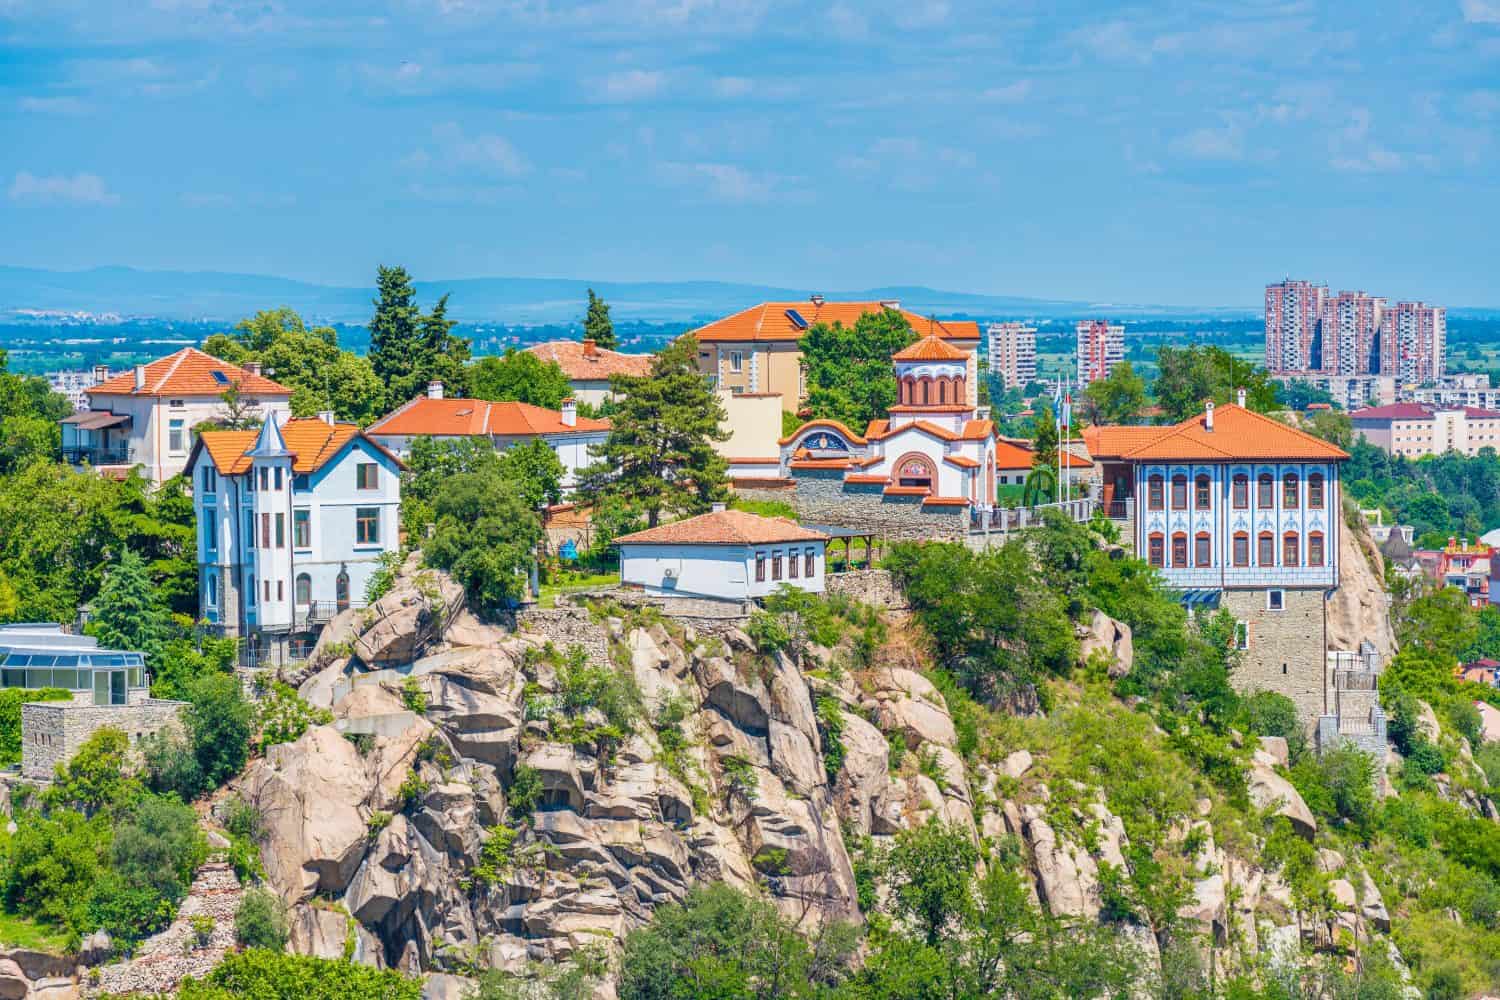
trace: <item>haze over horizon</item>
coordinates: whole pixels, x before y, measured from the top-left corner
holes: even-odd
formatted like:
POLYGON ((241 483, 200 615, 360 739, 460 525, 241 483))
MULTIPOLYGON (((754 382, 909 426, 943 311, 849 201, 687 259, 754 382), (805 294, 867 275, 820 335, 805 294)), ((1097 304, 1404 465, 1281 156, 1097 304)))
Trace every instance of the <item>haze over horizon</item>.
POLYGON ((1020 3, 1001 11, 963 2, 855 4, 767 0, 653 0, 568 4, 427 0, 326 4, 315 15, 263 0, 159 0, 155 3, 0 1, 0 262, 66 271, 105 265, 272 275, 327 285, 367 288, 377 263, 403 263, 420 279, 547 275, 615 282, 708 280, 820 290, 916 285, 1000 296, 1256 308, 1263 284, 1287 275, 1457 307, 1500 305, 1492 268, 1499 254, 1500 1, 1446 0, 1430 5, 1201 2, 1171 10, 1020 3))

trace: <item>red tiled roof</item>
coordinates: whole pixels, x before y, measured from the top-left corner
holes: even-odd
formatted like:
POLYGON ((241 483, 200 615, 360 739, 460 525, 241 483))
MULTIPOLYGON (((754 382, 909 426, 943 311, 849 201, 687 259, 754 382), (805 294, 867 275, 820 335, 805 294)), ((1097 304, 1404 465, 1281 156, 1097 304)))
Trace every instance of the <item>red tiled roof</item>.
POLYGON ((996 443, 996 468, 1005 470, 1016 469, 1030 469, 1034 463, 1034 452, 1028 449, 1008 441, 1001 440, 996 443))
POLYGON ((794 459, 789 462, 789 468, 796 469, 810 470, 817 469, 839 469, 851 467, 851 458, 831 458, 817 459, 805 458, 803 459, 794 459))
POLYGON ((886 487, 884 493, 889 495, 924 496, 930 493, 930 488, 921 486, 905 486, 892 484, 886 487))
POLYGON ((701 515, 651 528, 615 539, 616 544, 671 544, 704 545, 768 544, 780 542, 827 541, 827 535, 805 528, 786 518, 766 517, 739 510, 724 510, 701 515))
MULTIPOLYGON (((319 418, 292 419, 280 427, 287 449, 293 453, 293 471, 300 474, 316 471, 339 453, 347 443, 358 437, 364 437, 357 425, 350 423, 329 424, 319 418)), ((259 430, 237 430, 205 431, 200 434, 189 462, 191 467, 199 449, 206 451, 218 471, 225 475, 240 474, 250 469, 252 463, 247 454, 254 447, 259 430)), ((390 454, 375 442, 371 443, 382 452, 390 454)))
POLYGON ((1409 402, 1375 407, 1368 407, 1350 413, 1351 420, 1420 420, 1431 419, 1435 410, 1426 404, 1409 402))
POLYGON ((645 376, 650 370, 652 356, 626 354, 595 346, 592 341, 552 341, 526 347, 526 351, 546 361, 557 363, 571 381, 604 380, 614 375, 645 376))
POLYGON ((876 474, 850 474, 845 477, 845 482, 860 484, 880 484, 888 482, 889 477, 876 474))
POLYGON ((943 455, 943 462, 962 468, 978 468, 981 463, 969 457, 958 455, 943 455))
POLYGON ((179 396, 201 395, 220 396, 229 388, 230 383, 238 383, 241 392, 246 394, 290 396, 291 390, 265 377, 224 361, 193 347, 188 347, 145 365, 144 389, 136 390, 134 370, 113 377, 87 390, 88 395, 179 396), (219 381, 212 374, 219 371, 227 381, 219 381))
POLYGON ((575 426, 563 425, 561 412, 519 402, 492 402, 481 400, 454 398, 439 399, 422 396, 407 403, 369 427, 366 432, 371 435, 432 436, 470 436, 493 435, 524 437, 528 436, 574 434, 610 430, 610 421, 577 416, 575 426))
POLYGON ((892 355, 892 361, 966 361, 968 354, 953 347, 938 337, 930 334, 892 355))
MULTIPOLYGON (((691 332, 700 343, 735 342, 798 341, 807 331, 794 323, 787 313, 795 310, 810 326, 817 323, 838 323, 851 328, 863 314, 880 312, 884 307, 879 301, 847 302, 824 301, 820 306, 808 300, 761 303, 703 326, 691 332)), ((932 334, 942 338, 978 341, 981 337, 975 321, 942 321, 897 309, 918 335, 932 334)))
POLYGON ((927 496, 922 502, 924 506, 967 506, 970 502, 967 498, 957 497, 943 497, 927 496))
POLYGON ((1207 430, 1205 414, 1197 414, 1174 426, 1150 428, 1090 428, 1094 433, 1085 430, 1084 441, 1092 456, 1136 461, 1202 461, 1213 462, 1281 459, 1335 461, 1348 459, 1347 453, 1323 440, 1271 418, 1233 404, 1215 407, 1215 430, 1207 430))

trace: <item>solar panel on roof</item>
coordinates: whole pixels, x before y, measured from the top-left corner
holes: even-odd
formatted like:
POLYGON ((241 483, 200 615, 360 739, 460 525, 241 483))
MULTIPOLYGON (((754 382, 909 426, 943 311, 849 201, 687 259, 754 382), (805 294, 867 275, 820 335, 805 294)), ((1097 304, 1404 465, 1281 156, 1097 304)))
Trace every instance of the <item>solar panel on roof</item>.
POLYGON ((224 372, 220 370, 213 370, 211 374, 215 382, 222 385, 229 385, 230 381, 224 372))
POLYGON ((794 326, 799 329, 807 329, 809 325, 803 316, 795 309, 787 309, 784 314, 794 326))

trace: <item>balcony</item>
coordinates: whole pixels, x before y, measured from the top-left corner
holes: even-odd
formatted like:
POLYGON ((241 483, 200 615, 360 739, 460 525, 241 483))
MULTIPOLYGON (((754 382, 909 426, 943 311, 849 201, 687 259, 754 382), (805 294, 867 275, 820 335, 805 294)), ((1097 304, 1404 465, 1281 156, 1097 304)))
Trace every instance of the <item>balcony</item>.
POLYGON ((1105 514, 1110 520, 1128 522, 1134 519, 1134 498, 1128 498, 1110 500, 1106 506, 1105 514))
POLYGON ((63 461, 75 467, 86 464, 94 467, 132 464, 131 448, 125 444, 105 446, 88 445, 74 446, 66 446, 62 448, 63 461))
POLYGON ((294 610, 294 624, 297 629, 324 624, 330 621, 339 613, 347 608, 364 606, 363 602, 347 603, 341 606, 334 601, 314 601, 305 605, 298 605, 294 610))

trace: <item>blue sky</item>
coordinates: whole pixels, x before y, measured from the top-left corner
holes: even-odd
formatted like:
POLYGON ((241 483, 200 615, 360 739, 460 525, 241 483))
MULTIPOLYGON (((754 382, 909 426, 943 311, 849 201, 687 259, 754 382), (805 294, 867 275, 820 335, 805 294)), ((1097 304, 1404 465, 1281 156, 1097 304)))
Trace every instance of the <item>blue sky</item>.
POLYGON ((1452 305, 1500 305, 1500 0, 1140 4, 684 0, 367 0, 359 3, 216 0, 0 0, 0 263, 65 269, 104 264, 267 273, 338 284, 368 284, 377 262, 404 263, 422 278, 510 275, 629 280, 724 279, 824 290, 894 284, 1101 301, 1255 305, 1265 282, 1287 274, 1452 305))

